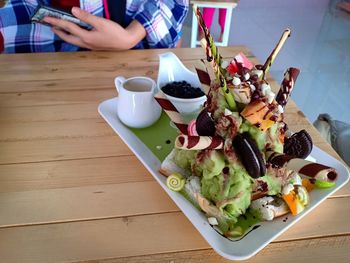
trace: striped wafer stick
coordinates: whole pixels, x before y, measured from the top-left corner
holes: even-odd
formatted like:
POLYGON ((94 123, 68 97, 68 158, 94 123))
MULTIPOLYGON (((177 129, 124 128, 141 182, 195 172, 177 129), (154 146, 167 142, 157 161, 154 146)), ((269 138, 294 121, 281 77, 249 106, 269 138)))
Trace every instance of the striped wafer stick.
POLYGON ((303 159, 298 158, 294 158, 285 154, 279 154, 275 153, 270 156, 268 161, 274 165, 281 167, 285 166, 288 169, 293 170, 297 172, 306 177, 315 179, 326 182, 334 182, 337 177, 337 173, 335 169, 322 164, 316 163, 311 162, 303 159))
POLYGON ((181 133, 186 134, 187 134, 187 125, 183 120, 182 116, 181 115, 175 107, 166 97, 162 91, 159 91, 154 97, 155 97, 155 99, 168 116, 180 131, 181 133))
POLYGON ((288 101, 290 95, 294 87, 295 83, 296 80, 300 72, 300 70, 296 68, 292 68, 292 67, 285 72, 284 77, 284 78, 281 84, 280 89, 276 97, 276 99, 277 103, 283 107, 285 107, 288 101))
POLYGON ((209 94, 211 79, 204 61, 202 60, 200 60, 197 64, 196 62, 195 68, 199 79, 204 92, 207 96, 208 92, 209 94))
POLYGON ((224 142, 221 137, 200 136, 194 136, 180 135, 176 138, 175 143, 175 147, 179 149, 192 150, 217 149, 223 149, 224 143, 224 142))

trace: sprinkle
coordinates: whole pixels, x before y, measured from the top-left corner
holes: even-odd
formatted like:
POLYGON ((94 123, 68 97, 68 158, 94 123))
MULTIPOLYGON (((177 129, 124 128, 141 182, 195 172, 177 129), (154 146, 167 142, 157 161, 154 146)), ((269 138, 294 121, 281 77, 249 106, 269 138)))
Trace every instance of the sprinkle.
POLYGON ((264 82, 261 86, 261 90, 264 96, 267 96, 267 93, 270 89, 271 91, 271 89, 270 85, 269 85, 265 83, 264 82))
POLYGON ((249 73, 248 73, 244 74, 244 76, 245 80, 249 80, 250 76, 249 73))
POLYGON ((270 90, 269 90, 265 93, 268 93, 266 95, 268 99, 268 103, 271 104, 273 101, 275 97, 275 93, 274 93, 270 90))
POLYGON ((229 109, 225 108, 224 113, 225 117, 226 116, 232 115, 232 113, 229 109))
POLYGON ((262 75, 264 73, 262 72, 264 71, 260 70, 256 69, 258 70, 254 70, 250 73, 252 73, 252 75, 257 75, 259 79, 262 75))
POLYGON ((237 86, 241 84, 241 80, 237 77, 234 77, 232 82, 234 86, 237 86))
POLYGON ((161 150, 162 148, 162 146, 161 145, 157 145, 156 148, 157 150, 161 150))
POLYGON ((283 113, 284 111, 283 107, 280 105, 278 105, 278 109, 279 113, 283 113))

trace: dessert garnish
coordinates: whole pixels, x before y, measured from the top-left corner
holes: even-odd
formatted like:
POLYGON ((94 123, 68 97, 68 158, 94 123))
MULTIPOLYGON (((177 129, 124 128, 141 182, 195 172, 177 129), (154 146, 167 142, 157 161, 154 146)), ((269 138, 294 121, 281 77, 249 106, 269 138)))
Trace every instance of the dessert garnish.
POLYGON ((266 166, 262 155, 257 146, 255 141, 251 138, 249 132, 245 132, 241 134, 237 134, 233 141, 234 148, 238 154, 241 158, 242 162, 246 169, 249 175, 253 178, 257 178, 265 175, 266 171, 266 166))
POLYGON ((206 108, 199 113, 199 114, 195 122, 196 128, 198 135, 203 136, 214 136, 215 134, 215 125, 214 121, 211 117, 206 108))
POLYGON ((309 134, 304 130, 302 130, 296 133, 295 133, 290 137, 285 139, 284 146, 284 153, 288 155, 293 157, 305 159, 311 152, 313 147, 313 143, 311 138, 309 134))
POLYGON ((196 66, 197 74, 207 97, 207 101, 197 118, 185 124, 175 107, 165 99, 164 94, 157 94, 156 99, 178 128, 180 133, 175 140, 174 149, 163 162, 160 171, 167 177, 167 184, 169 188, 180 193, 207 216, 209 224, 228 239, 236 239, 255 229, 253 225, 260 221, 271 220, 286 214, 298 215, 309 205, 311 198, 309 192, 318 189, 333 187, 337 179, 337 173, 334 168, 305 160, 312 151, 312 140, 307 131, 303 130, 292 135, 284 121, 284 111, 300 71, 292 67, 286 71, 277 96, 272 90, 266 78, 268 72, 281 48, 290 34, 290 29, 285 29, 277 45, 263 65, 255 65, 241 52, 230 61, 223 60, 203 20, 199 9, 195 9, 199 24, 205 34, 201 42, 206 54, 207 61, 201 60, 196 66), (210 68, 205 67, 209 64, 210 68))

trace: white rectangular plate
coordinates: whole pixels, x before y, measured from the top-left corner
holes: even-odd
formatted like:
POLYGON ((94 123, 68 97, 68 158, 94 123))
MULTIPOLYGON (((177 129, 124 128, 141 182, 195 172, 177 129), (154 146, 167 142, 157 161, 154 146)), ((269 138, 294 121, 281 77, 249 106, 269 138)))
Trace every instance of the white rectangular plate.
POLYGON ((168 189, 165 184, 166 178, 158 172, 161 163, 145 145, 125 126, 118 119, 116 110, 117 104, 117 98, 113 98, 105 101, 99 105, 98 110, 101 115, 105 120, 128 146, 172 199, 216 252, 227 259, 234 260, 244 260, 251 257, 305 216, 328 197, 348 182, 349 178, 349 173, 345 166, 340 162, 315 146, 311 154, 319 163, 325 164, 336 169, 338 173, 338 177, 334 188, 326 189, 315 189, 310 194, 310 203, 304 211, 297 216, 288 215, 288 220, 283 221, 285 217, 276 219, 270 222, 262 222, 260 227, 248 234, 242 239, 238 241, 231 241, 217 233, 209 224, 204 214, 191 205, 183 196, 168 189))

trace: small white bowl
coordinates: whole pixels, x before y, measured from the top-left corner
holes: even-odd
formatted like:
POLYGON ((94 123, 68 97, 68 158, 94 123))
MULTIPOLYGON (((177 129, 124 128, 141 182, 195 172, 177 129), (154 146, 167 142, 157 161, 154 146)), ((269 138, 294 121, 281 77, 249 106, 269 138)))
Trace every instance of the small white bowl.
MULTIPOLYGON (((159 63, 159 69, 157 81, 158 88, 159 90, 168 83, 176 81, 185 81, 194 87, 198 87, 202 89, 201 84, 196 73, 193 72, 186 68, 175 54, 171 52, 167 52, 159 55, 160 62, 159 63)), ((185 119, 190 120, 191 116, 195 118, 201 109, 207 98, 206 95, 196 98, 189 99, 173 97, 164 93, 166 96, 173 104, 180 113, 180 114, 185 116, 185 119)))

